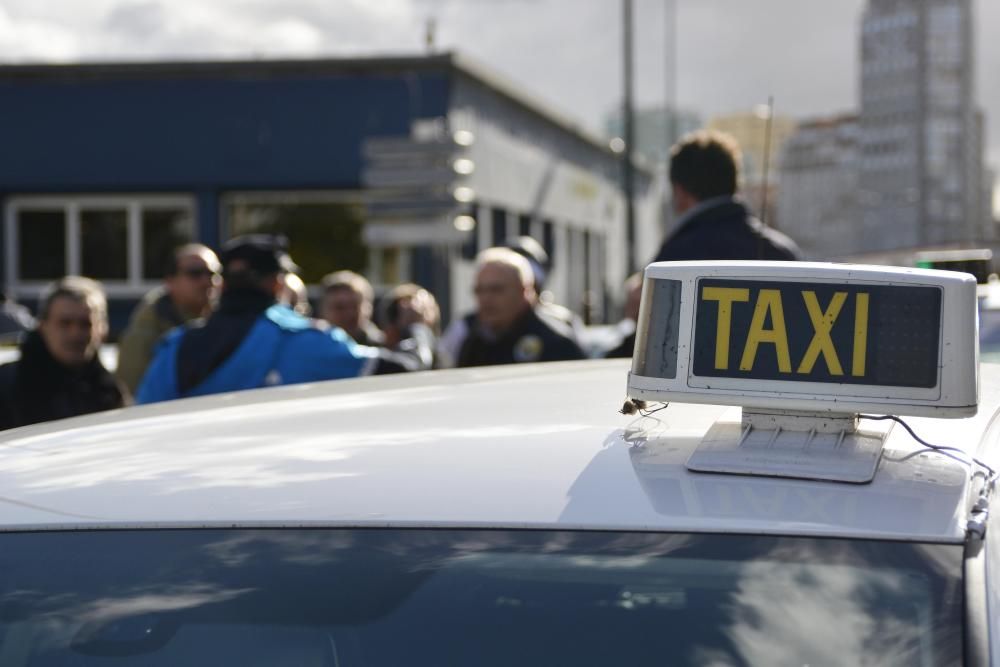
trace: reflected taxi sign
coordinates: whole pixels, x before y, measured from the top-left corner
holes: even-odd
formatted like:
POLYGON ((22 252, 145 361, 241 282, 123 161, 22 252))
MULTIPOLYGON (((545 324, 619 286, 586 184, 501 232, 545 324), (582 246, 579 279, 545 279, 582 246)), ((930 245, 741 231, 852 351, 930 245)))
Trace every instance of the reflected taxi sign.
POLYGON ((975 278, 955 272, 839 264, 764 262, 669 262, 650 265, 646 271, 629 393, 632 398, 741 405, 745 407, 833 412, 892 411, 896 414, 973 415, 978 401, 978 340, 975 278))

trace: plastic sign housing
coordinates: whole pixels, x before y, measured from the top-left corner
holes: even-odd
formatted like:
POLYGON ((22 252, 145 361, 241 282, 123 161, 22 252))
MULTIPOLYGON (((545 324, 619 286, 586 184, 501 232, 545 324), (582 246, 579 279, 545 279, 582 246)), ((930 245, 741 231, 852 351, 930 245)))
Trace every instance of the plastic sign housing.
POLYGON ((862 265, 779 262, 663 262, 646 268, 633 362, 628 384, 628 395, 637 399, 733 405, 756 409, 846 413, 869 412, 946 417, 975 415, 978 401, 978 322, 975 278, 965 273, 862 265))

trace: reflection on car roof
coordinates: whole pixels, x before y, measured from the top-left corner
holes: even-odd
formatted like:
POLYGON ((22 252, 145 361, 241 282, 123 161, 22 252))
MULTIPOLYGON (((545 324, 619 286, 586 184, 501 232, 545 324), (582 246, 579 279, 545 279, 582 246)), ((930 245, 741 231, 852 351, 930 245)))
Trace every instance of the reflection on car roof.
MULTIPOLYGON (((923 450, 900 428, 891 432, 874 482, 863 485, 690 472, 683 464, 726 406, 675 404, 646 418, 620 415, 627 363, 614 360, 460 370, 294 386, 180 401, 84 417, 0 433, 1 529, 185 526, 463 526, 733 532, 842 536, 961 542, 970 486, 968 469, 956 461, 923 450)), ((912 426, 930 442, 975 449, 1000 399, 1000 367, 984 367, 980 414, 963 420, 911 419, 912 426)))
MULTIPOLYGON (((5 529, 182 526, 483 526, 783 533, 961 541, 969 475, 964 465, 928 451, 908 457, 920 449, 901 428, 893 431, 873 484, 857 485, 692 473, 683 464, 709 427, 728 407, 676 404, 652 416, 636 418, 618 414, 626 365, 621 361, 590 362, 504 367, 305 385, 203 398, 101 414, 7 432, 3 437, 1 525, 5 529)), ((963 420, 913 419, 913 426, 930 441, 974 447, 994 410, 963 420)), ((984 407, 997 405, 1000 377, 992 367, 983 373, 984 407)))

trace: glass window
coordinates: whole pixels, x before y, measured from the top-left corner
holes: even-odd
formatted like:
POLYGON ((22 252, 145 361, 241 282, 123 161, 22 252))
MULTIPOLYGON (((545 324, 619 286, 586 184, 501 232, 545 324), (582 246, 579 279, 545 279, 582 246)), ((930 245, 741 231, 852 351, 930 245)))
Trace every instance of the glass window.
POLYGON ((127 210, 122 207, 112 209, 85 209, 80 212, 81 260, 80 267, 83 275, 100 280, 128 280, 128 219, 127 210))
POLYGON ((527 214, 523 214, 519 216, 518 234, 522 236, 532 236, 532 216, 527 214))
POLYGON ((394 247, 387 247, 377 249, 381 266, 381 270, 379 274, 372 276, 376 285, 396 285, 403 281, 402 272, 402 261, 400 248, 394 247))
POLYGON ((326 274, 335 270, 347 269, 364 274, 368 260, 368 251, 362 240, 364 213, 362 205, 354 202, 266 203, 233 203, 228 208, 229 231, 231 236, 252 233, 271 233, 284 234, 289 240, 291 257, 302 269, 302 278, 306 283, 315 284, 326 274))
POLYGON ((18 282, 54 280, 65 275, 72 269, 95 279, 132 283, 137 293, 148 288, 143 283, 155 282, 163 276, 167 259, 175 247, 193 241, 195 234, 193 209, 188 198, 180 196, 134 197, 123 195, 103 195, 99 197, 15 197, 11 204, 16 228, 18 268, 12 284, 15 290, 18 282), (79 211, 75 224, 68 227, 77 237, 67 238, 67 222, 74 207, 79 211), (138 220, 133 221, 131 210, 138 211, 138 220))
POLYGON ((492 232, 492 238, 493 246, 502 246, 505 242, 508 236, 507 225, 507 217, 506 213, 503 209, 495 208, 491 210, 492 232))
POLYGON ((555 235, 554 226, 551 221, 544 221, 542 225, 543 237, 542 242, 545 250, 549 257, 550 265, 554 267, 555 263, 555 235))
POLYGON ((142 211, 142 251, 143 255, 142 276, 143 280, 158 280, 164 277, 169 262, 174 250, 194 239, 194 223, 189 210, 173 208, 147 208, 142 211))
POLYGON ((384 665, 706 665, 918 665, 962 664, 962 546, 852 540, 723 535, 501 530, 281 530, 177 530, 10 533, 0 536, 0 655, 11 665, 61 665, 304 664, 378 667, 384 665))
POLYGON ((567 231, 566 237, 568 242, 567 249, 567 293, 565 305, 574 312, 580 312, 584 307, 584 301, 586 286, 586 275, 587 271, 584 244, 584 231, 571 226, 567 231))
POLYGON ((57 279, 66 274, 66 213, 62 208, 56 209, 37 209, 19 210, 17 214, 18 256, 18 267, 20 280, 32 280, 47 281, 57 279))
POLYGON ((479 251, 478 207, 473 205, 468 208, 464 214, 470 216, 476 223, 468 234, 464 243, 462 244, 461 253, 462 258, 470 261, 475 259, 479 251))

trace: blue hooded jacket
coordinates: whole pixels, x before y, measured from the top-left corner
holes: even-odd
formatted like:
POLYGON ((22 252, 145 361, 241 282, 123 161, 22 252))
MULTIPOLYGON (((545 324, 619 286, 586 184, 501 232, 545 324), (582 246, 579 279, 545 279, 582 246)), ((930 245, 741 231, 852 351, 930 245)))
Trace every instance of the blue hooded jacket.
POLYGON ((169 332, 161 342, 138 390, 135 402, 142 404, 187 397, 281 385, 356 377, 371 371, 378 357, 378 349, 357 345, 344 331, 336 327, 327 329, 316 327, 316 322, 300 315, 283 305, 273 305, 260 315, 233 353, 197 385, 183 393, 178 389, 178 353, 188 328, 180 327, 169 332))

